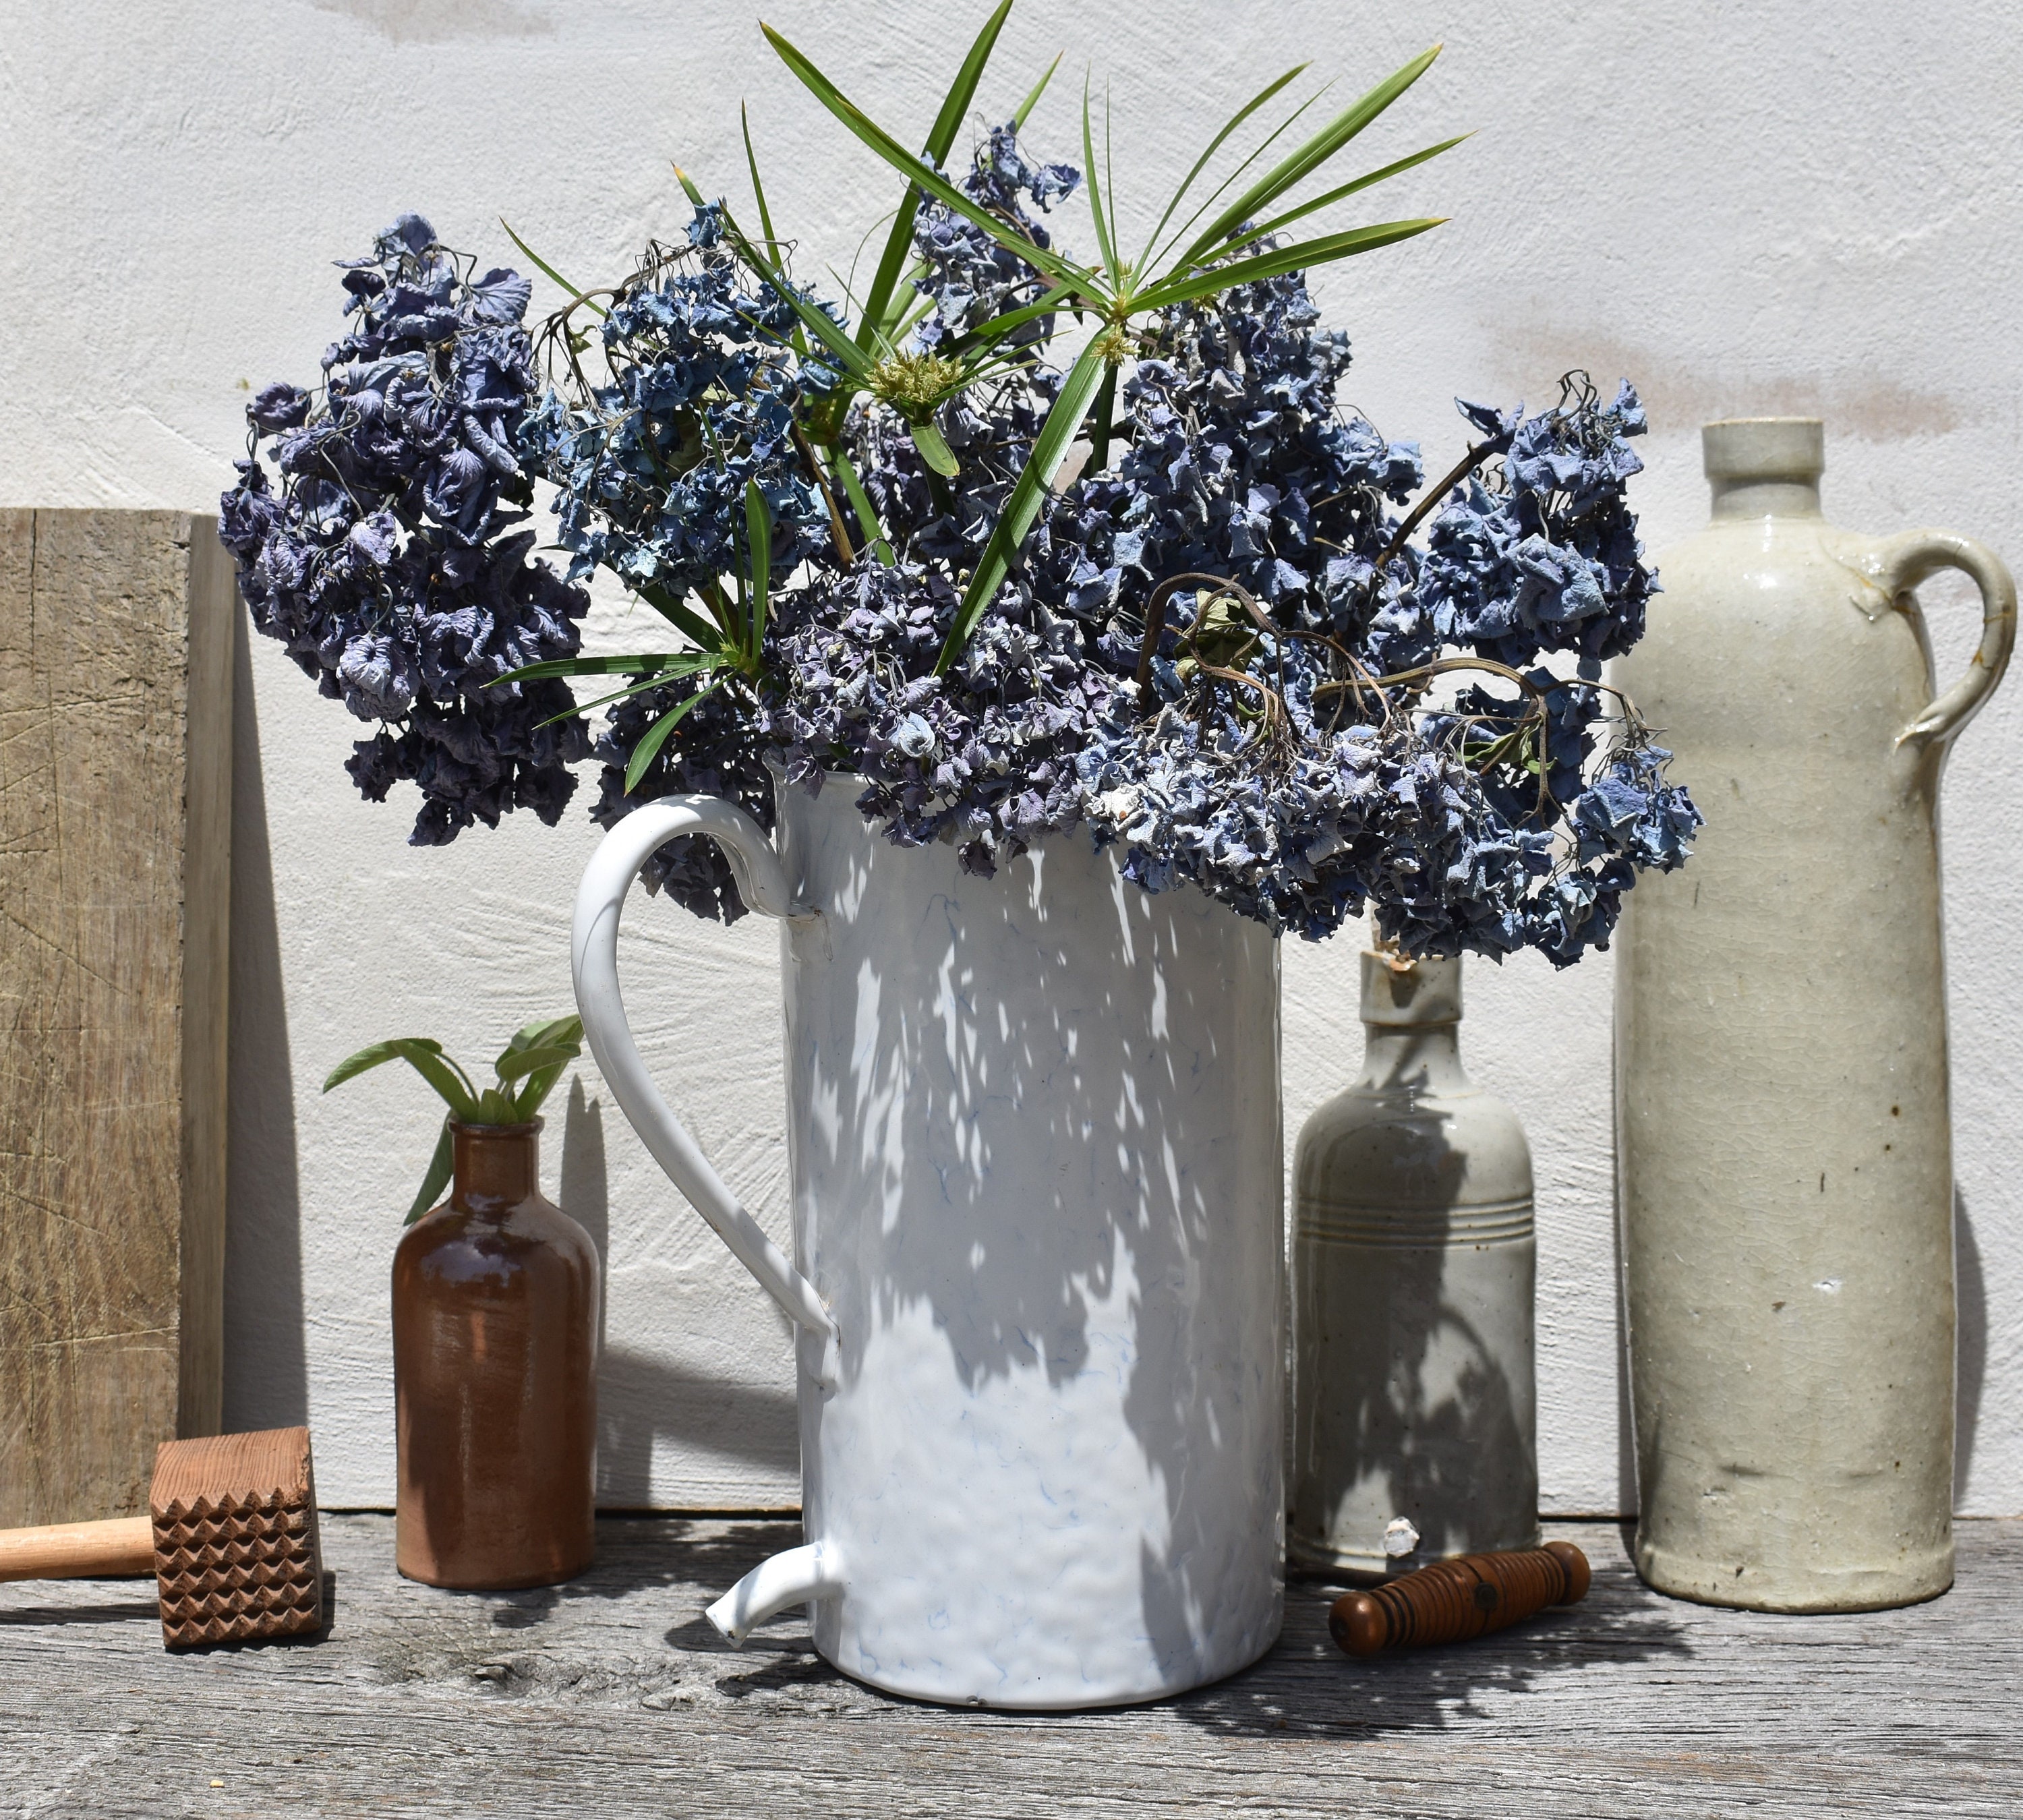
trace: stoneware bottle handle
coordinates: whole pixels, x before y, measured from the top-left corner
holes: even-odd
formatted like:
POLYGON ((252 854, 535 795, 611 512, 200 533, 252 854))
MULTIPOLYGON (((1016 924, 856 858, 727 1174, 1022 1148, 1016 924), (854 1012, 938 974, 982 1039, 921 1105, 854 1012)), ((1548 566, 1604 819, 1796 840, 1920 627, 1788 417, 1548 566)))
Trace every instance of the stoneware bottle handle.
POLYGON ((585 871, 576 901, 572 945, 573 974, 576 999, 591 1053, 620 1109, 666 1174, 791 1320, 820 1343, 819 1364, 803 1348, 803 1366, 824 1387, 834 1387, 838 1369, 837 1328, 815 1289, 746 1212, 668 1106, 646 1068, 627 1023, 617 974, 617 936, 624 897, 648 858, 671 839, 701 834, 716 841, 730 864, 741 896, 749 908, 788 921, 811 920, 818 914, 796 903, 767 836, 748 813, 720 799, 702 795, 668 796, 633 811, 605 835, 585 871))
POLYGON ((1970 539, 1944 532, 1914 531, 1886 541, 1878 551, 1877 584, 1895 601, 1942 568, 1957 568, 1973 579, 1981 595, 1984 617, 1980 643, 1964 676, 1937 698, 1899 735, 1898 742, 1943 743, 1957 734, 1981 707, 2003 675, 2010 656, 2016 630, 2017 594, 2015 583, 2003 563, 1984 546, 1970 539))

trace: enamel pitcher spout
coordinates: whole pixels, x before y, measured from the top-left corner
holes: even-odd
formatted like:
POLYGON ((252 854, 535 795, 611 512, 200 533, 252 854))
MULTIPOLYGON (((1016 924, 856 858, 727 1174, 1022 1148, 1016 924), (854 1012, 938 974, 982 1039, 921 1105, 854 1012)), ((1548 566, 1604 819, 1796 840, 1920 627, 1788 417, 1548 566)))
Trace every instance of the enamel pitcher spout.
POLYGON ((818 1651, 843 1672, 891 1692, 949 1703, 1066 1709, 1156 1698, 1218 1679, 1254 1661, 1277 1637, 1282 1607, 1281 1147, 1276 939, 1191 889, 1148 896, 1081 842, 1055 841, 983 879, 961 871, 953 846, 893 847, 865 824, 846 777, 814 795, 778 785, 778 850, 744 812, 712 798, 672 797, 635 811, 605 837, 577 897, 573 965, 588 1042, 615 1098, 662 1168, 796 1326, 805 1540, 727 1589, 709 1616, 733 1643, 776 1612, 806 1603, 818 1651), (640 867, 667 840, 695 833, 718 842, 748 906, 780 919, 784 949, 792 1256, 763 1231, 696 1146, 655 1088, 626 1025, 616 963, 620 908, 640 867))

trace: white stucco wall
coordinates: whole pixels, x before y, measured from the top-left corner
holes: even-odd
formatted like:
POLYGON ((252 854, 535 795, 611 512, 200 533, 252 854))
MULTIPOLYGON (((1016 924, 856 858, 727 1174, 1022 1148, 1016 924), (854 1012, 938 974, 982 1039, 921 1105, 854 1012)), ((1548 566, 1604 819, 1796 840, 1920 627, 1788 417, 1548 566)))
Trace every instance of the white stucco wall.
MULTIPOLYGON (((1390 155, 1467 126, 1480 136, 1381 196, 1383 214, 1450 214, 1440 232, 1322 276, 1315 288, 1358 349, 1349 396, 1392 435, 1419 435, 1440 466, 1462 446, 1452 394, 1544 401, 1570 365, 1640 383, 1654 424, 1637 502, 1658 548, 1702 519, 1697 425, 1721 414, 1816 412, 1828 420, 1830 513, 1864 529, 1945 524, 2023 561, 2015 473, 2023 377, 2014 324, 2023 269, 2023 42, 1995 3, 1598 6, 1403 0, 1384 8, 1233 0, 1025 0, 986 97, 1001 115, 1056 49, 1112 81, 1128 212, 1266 77, 1299 57, 1359 87, 1437 38, 1447 54, 1374 140, 1390 155)), ((685 218, 668 160, 737 193, 737 98, 748 97, 774 207, 810 272, 843 261, 893 188, 766 53, 744 0, 277 0, 255 7, 148 0, 9 1, 0 36, 0 499, 13 504, 211 506, 241 442, 245 384, 309 376, 338 319, 330 267, 404 206, 425 211, 452 243, 505 259, 502 212, 562 270, 596 283, 685 218)), ((386 1072, 320 1098, 331 1063, 368 1039, 425 1032, 481 1057, 525 1017, 567 1007, 566 912, 594 830, 579 811, 552 831, 524 815, 435 852, 402 844, 413 804, 364 805, 340 769, 357 727, 262 640, 240 656, 227 1419, 236 1426, 310 1420, 326 1499, 384 1504, 393 1486, 386 1262, 435 1128, 419 1084, 386 1072)), ((607 1502, 712 1508, 795 1501, 789 1357, 781 1322, 653 1170, 588 1067, 549 1121, 548 1182, 605 1246, 609 1277, 603 1465, 607 1502)), ((2023 799, 2011 757, 2023 733, 2023 685, 2014 682, 1961 744, 1945 794, 1962 1288, 1962 1508, 2023 1511, 2023 1202, 2016 1109, 2023 1082, 2023 799)), ((1608 959, 1555 977, 1541 963, 1470 967, 1467 1049, 1478 1074, 1517 1105, 1538 1161, 1542 1486, 1556 1511, 1628 1508, 1611 1237, 1608 959)), ((638 903, 627 958, 641 1034, 677 1106, 776 1231, 783 1215, 775 933, 754 919, 728 932, 638 903)), ((784 1, 770 14, 889 124, 917 134, 982 0, 784 1)), ((1286 952, 1287 1128, 1354 1071, 1355 941, 1286 952)), ((1960 595, 1931 590, 1944 669, 1971 644, 1960 595)), ((1068 79, 1033 122, 1037 145, 1072 155, 1068 79)))

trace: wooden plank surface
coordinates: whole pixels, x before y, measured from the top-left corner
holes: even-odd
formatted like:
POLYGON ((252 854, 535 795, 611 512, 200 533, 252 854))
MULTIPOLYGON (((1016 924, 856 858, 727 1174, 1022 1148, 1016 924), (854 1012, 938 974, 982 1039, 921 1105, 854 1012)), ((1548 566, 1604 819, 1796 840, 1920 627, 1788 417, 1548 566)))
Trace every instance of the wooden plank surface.
POLYGON ((141 1509, 156 1442, 217 1427, 221 1384, 226 949, 229 889, 232 583, 211 522, 175 512, 14 510, 0 513, 0 1525, 106 1516, 141 1509))
POLYGON ((759 1521, 603 1519, 598 1568, 568 1587, 499 1595, 444 1593, 397 1579, 388 1517, 324 1518, 335 1613, 327 1637, 172 1657, 163 1654, 144 1583, 86 1582, 0 1588, 0 1815, 690 1816, 1381 1815, 1553 1820, 1661 1816, 1920 1816, 2015 1820, 2023 1795, 2023 1522, 1961 1523, 1959 1585, 1928 1606, 1865 1616, 1783 1617, 1700 1607, 1652 1594, 1634 1579, 1615 1526, 1549 1524, 1590 1553, 1596 1584, 1582 1606, 1446 1650, 1351 1662, 1326 1643, 1322 1591, 1295 1584, 1284 1640, 1260 1666, 1210 1689, 1144 1709, 1042 1717, 955 1712, 889 1699, 841 1678, 811 1653, 801 1614, 783 1615, 733 1653, 702 1620, 701 1605, 768 1551, 799 1540, 798 1526, 759 1521))

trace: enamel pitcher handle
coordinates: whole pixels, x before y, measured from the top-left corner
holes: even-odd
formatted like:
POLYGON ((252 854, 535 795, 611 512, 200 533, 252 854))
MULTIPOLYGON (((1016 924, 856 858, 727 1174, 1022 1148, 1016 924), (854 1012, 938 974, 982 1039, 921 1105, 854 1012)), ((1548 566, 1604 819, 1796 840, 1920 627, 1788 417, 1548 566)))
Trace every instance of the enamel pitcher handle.
POLYGON ((796 903, 770 841, 751 816, 726 801, 706 795, 671 795, 635 809, 605 835, 584 873, 576 901, 572 945, 573 977, 576 999, 591 1051, 618 1106, 668 1176, 793 1322, 821 1342, 821 1362, 810 1374, 826 1388, 837 1382, 838 1351, 836 1326, 815 1289, 744 1208, 668 1106, 648 1072, 627 1024, 617 974, 617 936, 624 897, 648 858, 669 840, 686 835, 706 835, 725 852, 743 901, 753 909, 786 921, 809 921, 818 914, 796 903))
POLYGON ((1980 643, 1964 677, 1935 699, 1898 736, 1899 745, 1914 740, 1930 744, 1948 741, 1973 717, 2001 678, 2010 660, 2016 630, 2017 594, 2015 583, 2003 562, 1981 543, 1948 532, 1916 531, 1889 539, 1878 550, 1876 583, 1894 601, 1942 568, 1957 568, 1970 576, 1981 592, 1984 616, 1980 643))

